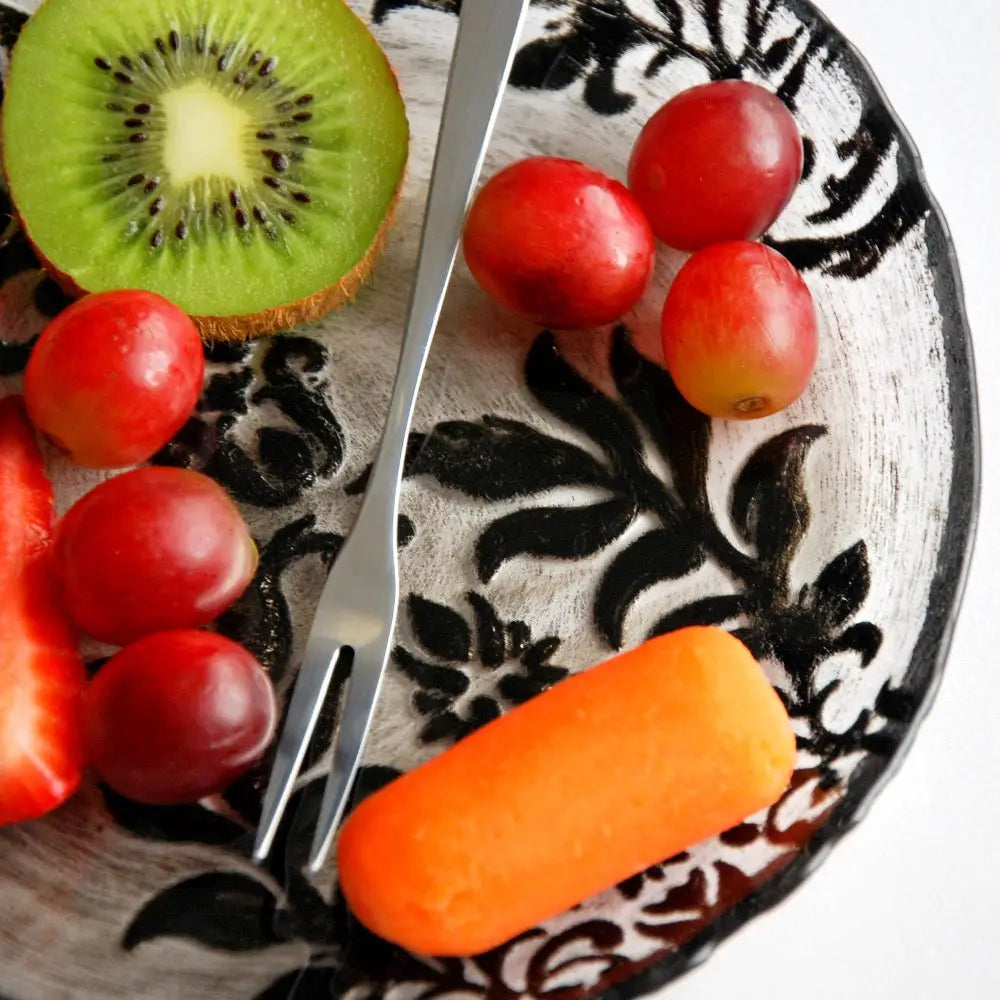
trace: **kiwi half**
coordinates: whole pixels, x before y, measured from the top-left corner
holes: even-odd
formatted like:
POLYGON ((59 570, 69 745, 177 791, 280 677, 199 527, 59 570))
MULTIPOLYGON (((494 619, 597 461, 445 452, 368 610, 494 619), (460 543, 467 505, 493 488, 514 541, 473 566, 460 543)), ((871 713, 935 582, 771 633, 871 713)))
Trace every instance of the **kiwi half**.
POLYGON ((351 297, 370 270, 395 202, 408 154, 408 123, 395 77, 375 39, 342 0, 46 0, 22 31, 12 56, 3 109, 4 164, 11 195, 28 237, 63 284, 88 292, 138 287, 160 293, 188 311, 208 337, 227 339, 266 333, 321 314, 351 297))

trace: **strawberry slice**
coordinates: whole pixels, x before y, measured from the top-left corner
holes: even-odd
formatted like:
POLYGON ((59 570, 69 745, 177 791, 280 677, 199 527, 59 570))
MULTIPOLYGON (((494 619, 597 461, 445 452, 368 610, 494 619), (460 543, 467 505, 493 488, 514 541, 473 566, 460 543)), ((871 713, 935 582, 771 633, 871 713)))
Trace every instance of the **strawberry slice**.
POLYGON ((63 803, 78 787, 83 766, 79 711, 85 676, 71 625, 61 608, 50 559, 50 543, 55 519, 52 489, 20 396, 0 398, 0 825, 39 817, 63 803))

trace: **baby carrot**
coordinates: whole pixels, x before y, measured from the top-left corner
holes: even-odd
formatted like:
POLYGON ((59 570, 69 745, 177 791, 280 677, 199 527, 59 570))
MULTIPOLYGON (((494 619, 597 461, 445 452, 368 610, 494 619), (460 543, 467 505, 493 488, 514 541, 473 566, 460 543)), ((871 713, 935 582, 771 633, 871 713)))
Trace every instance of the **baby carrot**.
POLYGON ((746 646, 720 629, 697 627, 664 636, 573 677, 485 727, 369 798, 351 815, 341 834, 338 851, 340 884, 353 913, 373 932, 414 952, 428 955, 459 956, 480 953, 679 851, 728 828, 779 799, 789 783, 795 760, 795 739, 784 707, 746 646))

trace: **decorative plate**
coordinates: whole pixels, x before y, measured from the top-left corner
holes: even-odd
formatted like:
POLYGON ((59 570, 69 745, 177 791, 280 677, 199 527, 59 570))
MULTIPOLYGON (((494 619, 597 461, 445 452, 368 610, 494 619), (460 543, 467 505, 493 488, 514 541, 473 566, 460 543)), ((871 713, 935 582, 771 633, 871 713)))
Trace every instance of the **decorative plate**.
MULTIPOLYGON (((712 78, 760 79, 793 107, 806 137, 807 174, 790 208, 767 239, 805 271, 822 317, 822 356, 809 394, 784 415, 741 426, 708 422, 684 404, 658 361, 658 309, 678 259, 665 252, 650 296, 621 326, 591 335, 555 336, 520 323, 491 306, 459 265, 420 399, 402 503, 401 561, 405 599, 394 653, 356 799, 565 676, 669 628, 709 622, 735 629, 761 658, 794 717, 801 754, 792 789, 774 809, 635 877, 490 954, 463 961, 420 960, 374 938, 354 923, 336 892, 333 871, 314 881, 302 873, 322 761, 307 776, 269 869, 257 870, 247 859, 263 770, 211 803, 183 808, 146 808, 123 801, 95 782, 50 820, 0 832, 0 991, 10 1000, 212 997, 216 1000, 476 1000, 620 998, 644 996, 704 958, 718 941, 796 887, 863 813, 905 753, 937 687, 966 571, 977 499, 977 417, 970 345, 952 247, 910 142, 858 54, 806 0, 538 0, 532 9, 486 170, 539 151, 580 158, 619 176, 643 120, 679 88, 712 78)), ((327 566, 356 512, 392 379, 455 23, 453 0, 354 0, 396 64, 413 126, 412 162, 400 217, 383 260, 356 303, 318 324, 244 346, 213 347, 201 411, 159 460, 198 468, 219 479, 240 502, 261 547, 261 569, 249 593, 218 627, 253 648, 286 691, 327 566)), ((15 389, 33 337, 62 302, 11 225, 0 248, 0 374, 15 389)), ((63 507, 95 480, 54 461, 63 507)), ((25 18, 5 10, 1 40, 9 47, 25 18)))

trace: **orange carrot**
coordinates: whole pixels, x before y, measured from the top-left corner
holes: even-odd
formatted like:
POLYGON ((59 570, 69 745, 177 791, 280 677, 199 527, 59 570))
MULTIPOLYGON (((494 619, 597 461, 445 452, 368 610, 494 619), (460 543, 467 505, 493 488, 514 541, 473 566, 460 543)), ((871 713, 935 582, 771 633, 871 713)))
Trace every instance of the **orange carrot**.
POLYGON ((485 727, 369 798, 351 815, 341 834, 338 851, 340 885, 353 912, 371 931, 414 952, 427 955, 460 956, 480 953, 679 851, 728 828, 779 799, 789 783, 795 761, 795 741, 786 711, 750 653, 738 640, 718 628, 689 628, 658 639, 575 676, 485 727))

